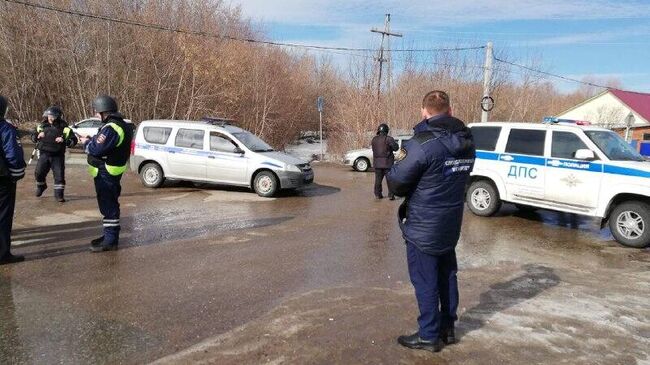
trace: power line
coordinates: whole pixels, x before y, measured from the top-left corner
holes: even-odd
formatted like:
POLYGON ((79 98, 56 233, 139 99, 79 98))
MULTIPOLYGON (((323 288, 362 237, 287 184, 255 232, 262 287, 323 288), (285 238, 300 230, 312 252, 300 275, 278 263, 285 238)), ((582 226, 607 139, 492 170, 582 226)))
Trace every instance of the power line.
MULTIPOLYGON (((195 31, 184 29, 165 26, 153 23, 145 23, 132 20, 117 18, 96 14, 64 9, 48 5, 36 4, 19 0, 2 0, 8 3, 16 4, 37 9, 60 13, 97 20, 101 20, 116 23, 169 32, 213 38, 218 39, 265 45, 303 49, 341 51, 364 52, 372 52, 377 50, 367 48, 339 47, 324 46, 267 41, 250 38, 243 38, 200 31, 195 31)), ((477 50, 485 48, 485 46, 475 46, 473 47, 434 48, 430 49, 399 49, 391 50, 391 52, 435 52, 458 51, 477 50)))
POLYGON ((612 89, 611 87, 597 84, 568 77, 552 73, 537 69, 527 66, 512 62, 501 59, 497 57, 494 57, 494 60, 499 62, 513 66, 533 72, 544 75, 572 82, 590 86, 607 89, 612 89))

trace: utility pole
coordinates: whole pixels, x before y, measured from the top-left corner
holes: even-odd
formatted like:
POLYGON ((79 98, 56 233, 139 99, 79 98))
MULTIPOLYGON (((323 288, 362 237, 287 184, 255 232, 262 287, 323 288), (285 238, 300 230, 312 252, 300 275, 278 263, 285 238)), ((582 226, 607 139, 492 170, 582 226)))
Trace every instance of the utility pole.
MULTIPOLYGON (((483 100, 488 100, 490 97, 490 89, 492 76, 493 66, 493 43, 488 41, 486 49, 486 56, 485 60, 484 71, 483 100)), ((487 122, 489 115, 489 109, 482 106, 481 122, 487 122)))
POLYGON ((371 32, 380 34, 382 35, 378 58, 375 60, 379 62, 379 70, 377 92, 377 99, 379 100, 381 92, 381 87, 383 72, 383 65, 386 61, 390 64, 390 46, 388 51, 389 55, 388 58, 384 58, 385 46, 385 42, 389 43, 389 36, 398 37, 402 37, 403 35, 398 33, 394 33, 390 31, 390 27, 391 15, 386 13, 385 18, 385 23, 383 31, 372 27, 371 32))

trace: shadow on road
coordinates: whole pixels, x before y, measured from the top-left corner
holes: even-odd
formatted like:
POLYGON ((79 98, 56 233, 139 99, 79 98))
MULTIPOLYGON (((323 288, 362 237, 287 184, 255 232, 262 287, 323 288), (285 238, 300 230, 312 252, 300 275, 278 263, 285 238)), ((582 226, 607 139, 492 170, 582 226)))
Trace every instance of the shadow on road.
POLYGON ((458 323, 458 331, 461 336, 465 335, 475 330, 482 328, 491 317, 505 310, 537 296, 549 289, 556 286, 561 282, 560 277, 556 275, 553 269, 545 266, 530 264, 523 266, 525 273, 515 278, 508 281, 492 285, 488 291, 481 294, 479 303, 463 314, 458 323))
MULTIPOLYGON (((270 218, 250 219, 233 218, 204 220, 196 219, 182 220, 172 224, 146 225, 134 217, 121 217, 122 229, 119 249, 125 249, 140 246, 171 243, 175 241, 203 237, 218 237, 219 233, 265 227, 280 224, 294 218, 290 216, 270 218)), ((25 255, 27 261, 36 260, 88 251, 91 240, 98 237, 101 233, 101 225, 97 222, 75 223, 15 230, 12 235, 14 241, 19 240, 26 242, 15 246, 16 252, 25 255)))

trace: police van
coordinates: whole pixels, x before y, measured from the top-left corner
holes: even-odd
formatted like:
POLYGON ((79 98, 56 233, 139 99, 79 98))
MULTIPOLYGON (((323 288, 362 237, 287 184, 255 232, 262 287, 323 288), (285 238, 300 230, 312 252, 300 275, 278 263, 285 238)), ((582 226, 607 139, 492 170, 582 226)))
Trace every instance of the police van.
POLYGON ((469 125, 475 140, 477 150, 475 165, 468 188, 466 199, 469 209, 475 214, 481 216, 492 216, 499 210, 503 202, 513 203, 521 209, 541 208, 602 218, 601 228, 608 224, 615 239, 623 245, 640 248, 650 245, 650 164, 614 131, 592 126, 587 122, 546 118, 543 124, 487 122, 469 125))
POLYGON ((275 151, 264 141, 250 132, 235 126, 228 120, 216 118, 207 118, 202 121, 154 120, 141 122, 132 144, 132 155, 130 161, 131 170, 139 174, 143 185, 152 188, 160 187, 166 179, 203 182, 252 188, 261 197, 271 197, 281 189, 294 189, 313 183, 314 174, 310 164, 284 153, 275 151))

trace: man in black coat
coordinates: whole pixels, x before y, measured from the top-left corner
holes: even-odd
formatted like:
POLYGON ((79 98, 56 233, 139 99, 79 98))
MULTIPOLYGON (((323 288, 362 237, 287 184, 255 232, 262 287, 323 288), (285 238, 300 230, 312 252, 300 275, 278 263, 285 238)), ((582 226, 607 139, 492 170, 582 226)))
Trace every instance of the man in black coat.
POLYGON ((32 135, 32 141, 36 143, 40 153, 35 171, 36 189, 36 196, 40 197, 47 188, 46 179, 47 175, 51 169, 54 175, 54 195, 57 201, 64 202, 65 176, 65 157, 66 147, 73 147, 77 142, 77 138, 69 127, 66 121, 62 119, 63 115, 63 111, 58 106, 52 106, 45 111, 43 115, 44 120, 41 124, 37 126, 36 130, 32 135))
MULTIPOLYGON (((377 199, 383 199, 383 190, 382 185, 384 177, 394 164, 394 156, 393 152, 398 150, 399 146, 392 137, 388 135, 389 131, 389 128, 387 124, 380 124, 378 128, 377 135, 372 139, 373 161, 373 165, 375 172, 374 194, 377 199)), ((394 195, 389 191, 389 199, 394 201, 394 195)))

